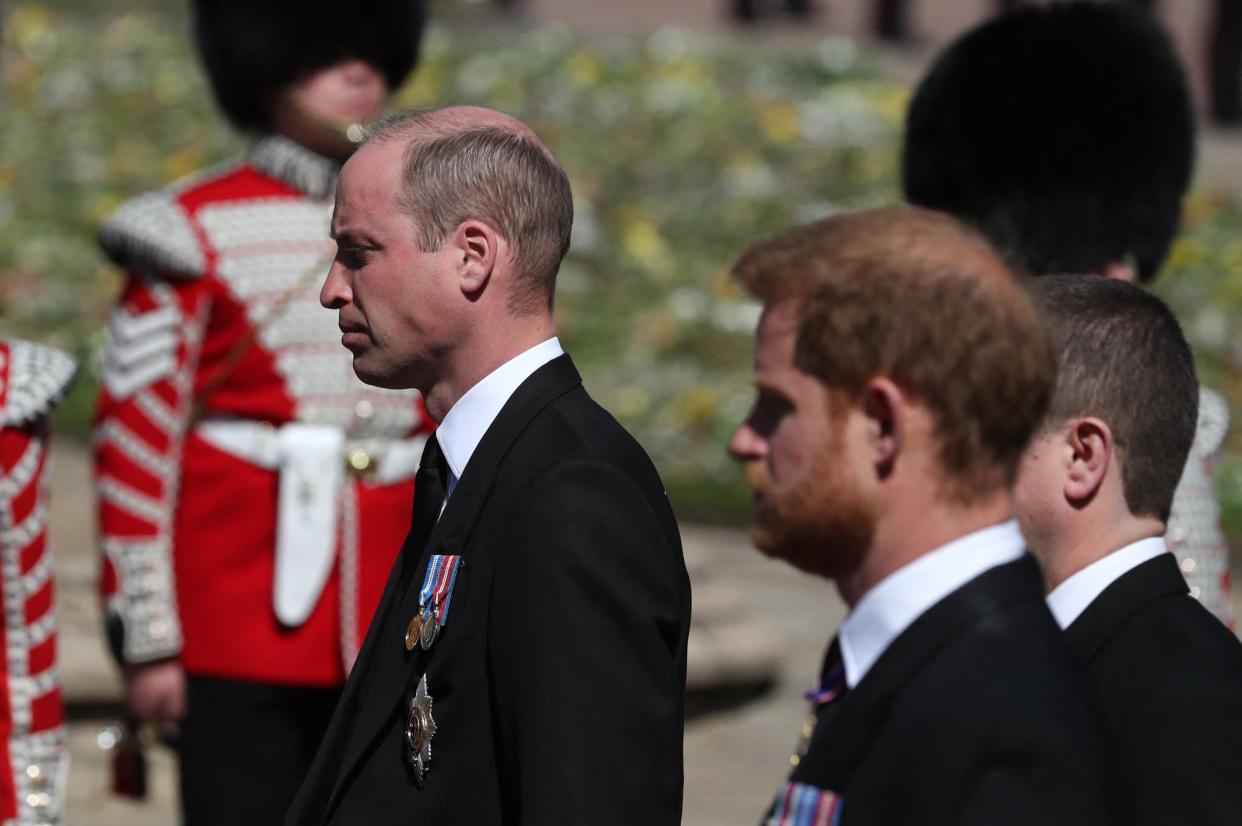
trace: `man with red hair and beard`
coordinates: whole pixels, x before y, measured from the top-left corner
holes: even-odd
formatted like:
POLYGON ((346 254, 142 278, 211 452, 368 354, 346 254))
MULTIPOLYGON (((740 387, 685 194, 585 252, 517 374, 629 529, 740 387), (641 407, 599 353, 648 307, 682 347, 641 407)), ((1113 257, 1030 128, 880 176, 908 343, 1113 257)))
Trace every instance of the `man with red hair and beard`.
POLYGON ((896 207, 837 216, 750 247, 736 266, 737 277, 765 304, 757 335, 754 407, 729 444, 756 493, 755 542, 761 551, 834 581, 850 610, 826 656, 817 688, 808 693, 815 720, 793 758, 794 769, 770 808, 766 824, 973 823, 1106 824, 1100 725, 1081 676, 1043 600, 1041 577, 1013 518, 1011 488, 1020 454, 1045 410, 1055 377, 1055 358, 1038 316, 1010 270, 982 238, 947 216, 915 208, 896 207))

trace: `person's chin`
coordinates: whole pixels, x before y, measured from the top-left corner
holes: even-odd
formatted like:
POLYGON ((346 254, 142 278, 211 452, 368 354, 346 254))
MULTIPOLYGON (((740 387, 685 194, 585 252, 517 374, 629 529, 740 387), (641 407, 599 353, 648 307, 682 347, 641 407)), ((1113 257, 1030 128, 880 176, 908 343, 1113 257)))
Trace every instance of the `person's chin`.
POLYGON ((764 556, 775 559, 785 559, 780 536, 762 523, 757 521, 752 526, 750 536, 753 546, 764 556))
POLYGON ((390 372, 375 364, 373 359, 368 358, 368 353, 364 351, 354 351, 353 368, 356 375, 362 382, 371 386, 387 389, 400 389, 402 386, 390 372))
POLYGON ((756 522, 751 528, 751 539, 754 546, 763 556, 781 561, 805 573, 832 579, 836 576, 834 561, 828 557, 829 544, 820 542, 812 542, 807 539, 785 531, 771 529, 760 522, 756 522))

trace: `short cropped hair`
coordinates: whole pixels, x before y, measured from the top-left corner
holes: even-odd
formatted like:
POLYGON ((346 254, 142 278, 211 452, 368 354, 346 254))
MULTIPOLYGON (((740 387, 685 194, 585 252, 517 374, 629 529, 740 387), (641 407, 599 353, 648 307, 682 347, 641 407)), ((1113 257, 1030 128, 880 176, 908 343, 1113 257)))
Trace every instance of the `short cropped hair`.
POLYGON ((735 266, 736 276, 766 305, 795 301, 799 316, 794 365, 855 403, 870 379, 885 375, 929 410, 934 420, 946 498, 966 504, 1013 482, 1021 452, 1044 415, 1055 377, 1055 357, 1040 318, 1017 277, 980 235, 948 216, 913 207, 889 207, 834 216, 751 246, 735 266))
POLYGON ((1186 77, 1168 37, 1150 16, 1123 5, 1079 2, 1021 9, 983 24, 955 41, 938 57, 915 93, 907 115, 902 173, 905 196, 912 203, 948 212, 980 229, 1026 274, 1097 273, 1113 262, 1130 262, 1144 282, 1157 274, 1178 231, 1183 198, 1190 181, 1194 155, 1194 121, 1186 77))
POLYGON ((399 114, 383 120, 372 129, 367 141, 408 140, 397 206, 413 218, 420 250, 437 250, 448 235, 467 219, 483 220, 501 234, 512 247, 518 282, 511 307, 519 311, 553 306, 557 270, 569 248, 573 217, 573 202, 569 179, 555 158, 532 138, 518 131, 498 126, 446 128, 438 122, 436 110, 399 114))
POLYGON ((1175 492, 1193 442, 1198 418, 1199 388, 1192 352, 1175 317, 1160 299, 1135 286, 1117 280, 1092 276, 1054 276, 1037 280, 1032 286, 1037 303, 1045 315, 1058 355, 1059 375, 1044 429, 1050 430, 1074 418, 1097 417, 1109 426, 1118 452, 1126 504, 1134 516, 1152 516, 1167 522, 1175 492))

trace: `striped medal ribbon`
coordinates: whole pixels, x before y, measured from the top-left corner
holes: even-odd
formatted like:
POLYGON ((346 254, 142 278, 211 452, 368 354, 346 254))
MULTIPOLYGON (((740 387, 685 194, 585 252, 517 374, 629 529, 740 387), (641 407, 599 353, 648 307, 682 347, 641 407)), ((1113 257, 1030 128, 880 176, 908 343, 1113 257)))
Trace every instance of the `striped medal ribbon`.
POLYGON ((771 816, 766 822, 765 826, 839 826, 843 805, 843 798, 828 790, 802 783, 788 782, 782 786, 771 816))
POLYGON ((438 636, 439 630, 446 625, 456 579, 463 562, 459 555, 431 555, 419 597, 421 624, 419 643, 424 650, 429 650, 438 636))

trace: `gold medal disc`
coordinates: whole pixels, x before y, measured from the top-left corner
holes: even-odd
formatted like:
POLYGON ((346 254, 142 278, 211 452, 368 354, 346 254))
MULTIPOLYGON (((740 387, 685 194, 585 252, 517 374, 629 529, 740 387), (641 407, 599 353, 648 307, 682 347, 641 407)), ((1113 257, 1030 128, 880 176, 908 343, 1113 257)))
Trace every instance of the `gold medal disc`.
POLYGON ((416 613, 411 619, 405 632, 404 641, 406 651, 412 651, 419 642, 421 633, 422 621, 421 615, 416 613))

